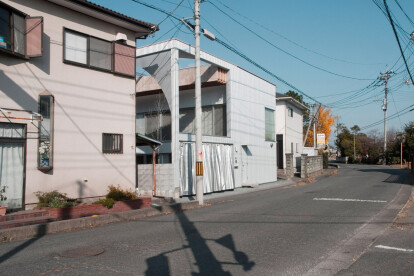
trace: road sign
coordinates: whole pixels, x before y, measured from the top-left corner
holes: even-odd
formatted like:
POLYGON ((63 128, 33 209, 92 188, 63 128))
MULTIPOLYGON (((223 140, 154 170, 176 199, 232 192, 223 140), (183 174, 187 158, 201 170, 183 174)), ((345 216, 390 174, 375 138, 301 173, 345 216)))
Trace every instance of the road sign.
POLYGON ((318 133, 317 136, 317 148, 320 149, 324 149, 325 147, 325 134, 323 133, 318 133))

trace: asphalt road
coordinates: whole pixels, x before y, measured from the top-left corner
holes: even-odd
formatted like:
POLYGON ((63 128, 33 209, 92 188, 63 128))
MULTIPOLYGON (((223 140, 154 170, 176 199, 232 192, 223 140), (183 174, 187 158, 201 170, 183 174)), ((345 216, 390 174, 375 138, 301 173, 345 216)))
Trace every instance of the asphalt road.
POLYGON ((211 206, 175 214, 155 217, 137 221, 113 224, 98 228, 49 235, 29 240, 0 244, 0 275, 7 275, 182 275, 333 275, 337 273, 345 275, 347 271, 356 274, 368 270, 366 266, 356 267, 357 260, 387 228, 404 205, 411 192, 409 172, 376 166, 347 165, 341 168, 338 175, 323 178, 314 183, 301 186, 285 187, 255 191, 245 194, 214 199, 211 206), (82 257, 81 254, 96 253, 100 255, 82 257))

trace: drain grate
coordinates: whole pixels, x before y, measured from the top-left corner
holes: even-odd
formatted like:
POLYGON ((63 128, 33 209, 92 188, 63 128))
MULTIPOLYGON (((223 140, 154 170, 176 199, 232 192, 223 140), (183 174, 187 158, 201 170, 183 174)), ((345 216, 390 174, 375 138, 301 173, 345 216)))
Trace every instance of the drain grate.
POLYGON ((105 250, 102 248, 94 248, 88 247, 86 248, 80 248, 67 250, 60 253, 59 252, 59 256, 67 258, 80 258, 85 257, 96 256, 101 254, 104 253, 105 250))

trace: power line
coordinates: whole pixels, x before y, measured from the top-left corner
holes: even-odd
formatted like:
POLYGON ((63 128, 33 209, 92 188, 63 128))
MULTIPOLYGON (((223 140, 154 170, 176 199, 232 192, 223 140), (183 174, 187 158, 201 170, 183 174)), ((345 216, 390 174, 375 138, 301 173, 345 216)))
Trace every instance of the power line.
POLYGON ((394 26, 393 20, 391 17, 386 0, 382 0, 384 1, 384 5, 391 25, 396 39, 401 53, 403 59, 406 66, 407 71, 414 86, 414 81, 412 77, 403 52, 399 39, 394 26))
POLYGON ((411 24, 414 26, 414 23, 404 10, 399 3, 398 0, 394 0, 397 5, 404 14, 411 24))
POLYGON ((360 78, 349 76, 344 75, 336 73, 320 67, 312 64, 296 56, 277 46, 273 43, 268 40, 240 22, 227 13, 221 9, 216 5, 210 1, 208 2, 221 12, 228 17, 233 21, 251 33, 271 46, 276 49, 297 60, 311 67, 327 73, 330 74, 340 77, 357 80, 371 80, 373 79, 361 78, 360 78))
POLYGON ((185 0, 181 0, 181 2, 167 15, 158 25, 158 26, 160 25, 175 12, 184 1, 185 0))
MULTIPOLYGON (((281 38, 305 50, 325 58, 337 61, 351 64, 362 65, 375 65, 373 64, 367 64, 350 61, 332 57, 308 48, 298 43, 279 33, 278 33, 262 24, 257 22, 254 20, 240 13, 236 10, 233 9, 224 3, 220 0, 215 0, 218 2, 226 8, 231 11, 256 25, 281 38)), ((209 0, 210 3, 211 0, 209 0)), ((376 63, 379 64, 381 63, 376 63)))

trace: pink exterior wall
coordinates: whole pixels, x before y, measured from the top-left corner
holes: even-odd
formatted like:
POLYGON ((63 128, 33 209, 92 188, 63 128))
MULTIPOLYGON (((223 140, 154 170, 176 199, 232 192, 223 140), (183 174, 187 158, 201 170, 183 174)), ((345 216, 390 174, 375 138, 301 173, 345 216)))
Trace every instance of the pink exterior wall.
MULTIPOLYGON (((0 53, 0 107, 30 110, 38 113, 38 102, 39 94, 47 90, 55 97, 54 132, 54 162, 52 171, 44 173, 37 169, 38 133, 38 123, 27 120, 12 120, 12 122, 26 124, 28 132, 26 160, 25 203, 30 204, 38 201, 33 192, 57 190, 75 198, 83 198, 100 196, 106 193, 108 185, 119 185, 124 188, 135 189, 135 79, 118 76, 113 74, 63 63, 63 28, 67 28, 110 41, 114 40, 117 32, 127 33, 128 45, 135 46, 134 32, 119 27, 46 1, 5 0, 5 3, 31 16, 43 16, 44 32, 43 39, 44 49, 42 57, 33 58, 28 61, 0 53), (102 134, 104 133, 123 133, 123 154, 102 154, 102 134)), ((12 112, 10 116, 31 118, 28 113, 19 112, 12 112)), ((3 123, 9 121, 0 118, 3 123)))

